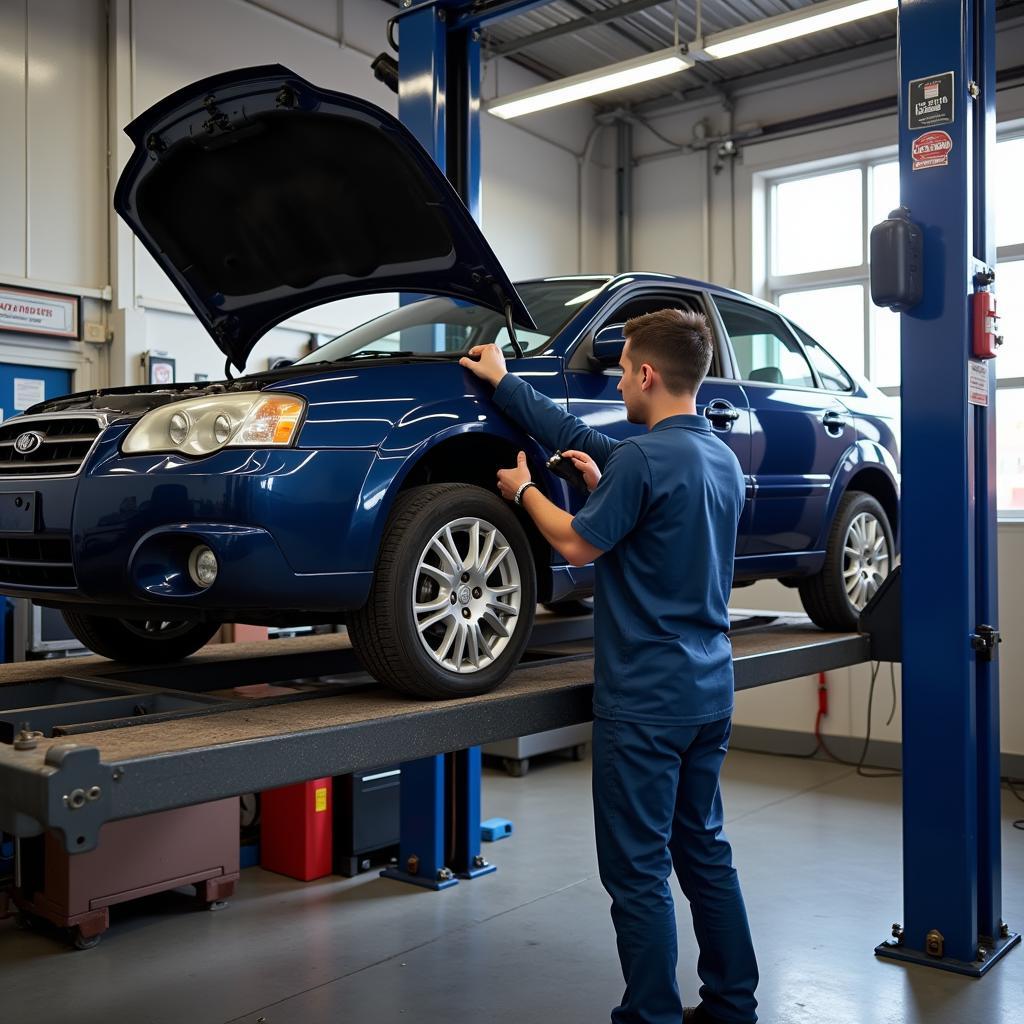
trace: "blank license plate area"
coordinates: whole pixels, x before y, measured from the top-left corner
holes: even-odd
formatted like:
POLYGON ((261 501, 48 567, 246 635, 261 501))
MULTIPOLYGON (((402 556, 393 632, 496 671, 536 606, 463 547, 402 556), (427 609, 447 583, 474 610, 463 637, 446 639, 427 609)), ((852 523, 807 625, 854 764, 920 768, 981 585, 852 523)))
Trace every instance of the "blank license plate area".
POLYGON ((37 516, 36 512, 38 501, 37 493, 32 491, 24 492, 9 492, 0 494, 0 533, 34 533, 36 528, 37 516))

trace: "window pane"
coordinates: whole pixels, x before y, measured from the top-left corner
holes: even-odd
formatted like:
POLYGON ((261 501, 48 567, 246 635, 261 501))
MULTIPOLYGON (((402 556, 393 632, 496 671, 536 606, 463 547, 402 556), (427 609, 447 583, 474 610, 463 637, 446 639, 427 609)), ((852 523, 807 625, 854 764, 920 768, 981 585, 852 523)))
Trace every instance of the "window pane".
POLYGON ((998 331, 1004 338, 1004 344, 999 348, 996 363, 997 376, 1003 378, 1024 377, 1024 260, 1000 263, 997 267, 996 283, 997 311, 1000 316, 998 331))
POLYGON ((1001 510, 1024 510, 1024 389, 1002 389, 997 391, 996 405, 997 441, 997 504, 1001 510))
POLYGON ((1020 170, 1024 157, 1024 137, 997 143, 994 174, 995 184, 995 212, 997 245, 1001 246, 1024 243, 1024 203, 1021 199, 1020 186, 1020 170))
POLYGON ((864 374, 864 287, 860 285, 845 286, 784 293, 779 298, 778 305, 787 316, 827 346, 841 363, 857 374, 864 374))
POLYGON ((774 187, 773 222, 774 249, 772 274, 787 275, 834 268, 860 265, 863 261, 861 169, 855 168, 783 183, 774 187))
POLYGON ((886 219, 891 211, 898 207, 900 198, 898 160, 872 166, 871 171, 871 214, 869 228, 886 219))
POLYGON ((900 315, 886 308, 879 307, 872 304, 870 317, 871 327, 871 358, 868 379, 878 387, 898 387, 901 381, 900 336, 900 315))
POLYGON ((840 392, 847 392, 853 390, 853 382, 846 372, 824 348, 805 332, 794 326, 796 332, 825 389, 840 392))
POLYGON ((751 381, 792 386, 815 387, 810 367, 797 342, 790 334, 779 317, 768 311, 734 300, 715 298, 716 303, 733 346, 741 379, 751 381))

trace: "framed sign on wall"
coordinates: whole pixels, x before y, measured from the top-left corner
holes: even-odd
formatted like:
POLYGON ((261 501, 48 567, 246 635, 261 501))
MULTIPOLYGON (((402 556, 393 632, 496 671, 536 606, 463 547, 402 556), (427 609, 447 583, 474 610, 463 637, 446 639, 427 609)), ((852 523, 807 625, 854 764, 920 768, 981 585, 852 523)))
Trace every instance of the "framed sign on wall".
POLYGON ((0 331, 34 334, 81 341, 81 296, 13 287, 0 284, 0 331))
POLYGON ((160 385, 174 383, 176 379, 176 360, 162 353, 150 352, 146 354, 147 383, 160 385))

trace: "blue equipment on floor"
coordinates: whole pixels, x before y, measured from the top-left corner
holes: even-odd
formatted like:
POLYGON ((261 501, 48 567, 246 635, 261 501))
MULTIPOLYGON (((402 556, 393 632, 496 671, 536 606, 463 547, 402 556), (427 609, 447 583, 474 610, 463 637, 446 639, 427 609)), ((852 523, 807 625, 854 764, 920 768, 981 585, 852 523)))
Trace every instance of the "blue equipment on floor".
POLYGON ((483 841, 490 842, 494 842, 511 836, 514 830, 512 822, 507 819, 495 817, 481 822, 481 837, 483 841))

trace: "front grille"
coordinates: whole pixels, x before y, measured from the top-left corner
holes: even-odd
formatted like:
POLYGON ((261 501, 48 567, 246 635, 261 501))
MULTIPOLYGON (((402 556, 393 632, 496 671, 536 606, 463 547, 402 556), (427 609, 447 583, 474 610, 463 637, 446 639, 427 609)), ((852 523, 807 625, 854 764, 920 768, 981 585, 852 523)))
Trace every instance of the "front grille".
POLYGON ((69 537, 0 538, 0 586, 7 585, 26 587, 65 588, 74 588, 76 583, 72 561, 72 545, 69 537))
POLYGON ((101 422, 95 417, 34 417, 0 424, 0 477, 73 475, 77 472, 102 428, 101 422), (38 434, 43 441, 30 453, 19 452, 15 446, 18 438, 29 431, 38 434))

